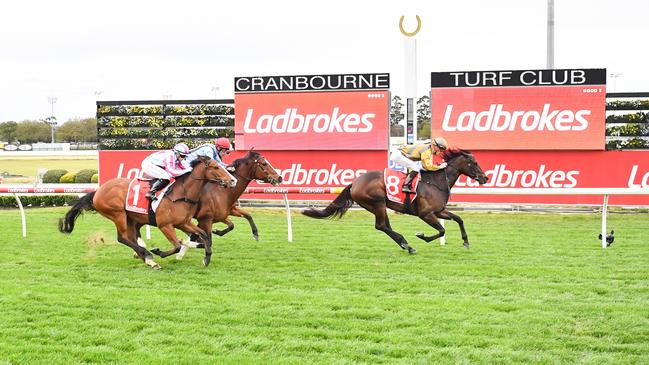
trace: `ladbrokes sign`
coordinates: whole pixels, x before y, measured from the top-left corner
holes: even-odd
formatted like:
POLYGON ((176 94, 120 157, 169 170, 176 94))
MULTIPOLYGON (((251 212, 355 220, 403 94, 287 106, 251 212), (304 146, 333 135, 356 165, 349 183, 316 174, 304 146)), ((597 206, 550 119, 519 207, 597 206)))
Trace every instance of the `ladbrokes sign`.
POLYGON ((388 143, 389 87, 389 74, 350 74, 344 75, 279 76, 259 77, 235 77, 235 142, 238 149, 256 148, 266 150, 387 150, 388 143))
POLYGON ((469 149, 505 150, 510 149, 544 149, 603 150, 605 146, 605 85, 606 69, 568 69, 563 70, 478 71, 431 73, 431 84, 432 134, 446 137, 453 144, 469 149))

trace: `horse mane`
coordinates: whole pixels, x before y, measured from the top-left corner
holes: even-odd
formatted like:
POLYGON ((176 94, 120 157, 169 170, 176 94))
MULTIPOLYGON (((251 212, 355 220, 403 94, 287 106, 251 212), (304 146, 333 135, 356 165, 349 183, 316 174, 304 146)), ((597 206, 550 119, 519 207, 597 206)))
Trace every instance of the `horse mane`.
POLYGON ((199 156, 199 158, 194 159, 190 164, 190 165, 192 168, 192 169, 196 167, 197 165, 203 161, 201 158, 203 156, 199 156))
POLYGON ((244 157, 237 159, 232 162, 232 166, 236 169, 250 158, 255 159, 259 158, 261 155, 256 151, 250 150, 244 157))
POLYGON ((452 148, 454 149, 449 149, 442 152, 443 154, 443 158, 445 161, 449 161, 454 158, 457 157, 462 156, 466 156, 472 154, 470 151, 457 148, 452 148))

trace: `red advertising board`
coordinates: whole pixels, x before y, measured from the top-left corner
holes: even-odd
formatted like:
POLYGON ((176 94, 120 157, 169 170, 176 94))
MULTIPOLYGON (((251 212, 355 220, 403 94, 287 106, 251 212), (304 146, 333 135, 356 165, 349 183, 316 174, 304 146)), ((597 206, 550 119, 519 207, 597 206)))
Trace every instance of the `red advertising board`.
POLYGON ((358 75, 279 76, 235 79, 235 142, 237 149, 288 150, 388 150, 388 126, 390 95, 387 89, 389 85, 389 74, 367 74, 358 75))
POLYGON ((543 150, 552 149, 575 150, 605 150, 605 69, 571 69, 565 70, 476 71, 431 73, 431 120, 432 134, 444 137, 453 144, 472 150, 543 150))
MULTIPOLYGON (((631 188, 649 188, 649 153, 642 151, 474 151, 475 158, 490 179, 483 187, 500 188, 631 188)), ((498 195, 491 196, 483 195, 452 195, 451 201, 458 202, 530 203, 553 204, 602 204, 602 196, 584 195, 580 196, 498 195)), ((611 196, 608 203, 619 205, 649 205, 649 195, 639 196, 611 196)), ((460 187, 478 187, 478 183, 462 175, 455 186, 460 187)))
MULTIPOLYGON (((312 188, 345 186, 349 184, 359 175, 369 170, 381 170, 387 166, 387 151, 259 151, 280 174, 284 181, 280 187, 305 187, 312 188)), ((153 151, 99 151, 100 183, 104 183, 110 179, 119 177, 133 178, 139 175, 141 161, 153 151)), ((289 199, 302 200, 328 200, 333 199, 334 195, 326 194, 289 194, 289 199)), ((275 194, 249 194, 242 197, 250 199, 283 199, 283 195, 275 194)), ((246 151, 236 151, 225 158, 225 163, 230 163, 236 159, 245 155, 246 151)), ((271 184, 259 184, 253 182, 248 186, 253 187, 258 186, 271 187, 271 184)))

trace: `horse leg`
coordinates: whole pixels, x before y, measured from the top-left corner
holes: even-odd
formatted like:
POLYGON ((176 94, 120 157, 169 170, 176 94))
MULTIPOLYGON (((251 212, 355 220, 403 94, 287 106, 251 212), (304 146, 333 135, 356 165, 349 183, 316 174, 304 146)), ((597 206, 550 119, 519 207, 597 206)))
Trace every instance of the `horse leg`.
POLYGON ((203 262, 204 266, 209 266, 211 260, 212 252, 212 238, 211 234, 205 232, 211 232, 213 222, 213 218, 207 217, 199 221, 199 226, 195 227, 205 234, 204 246, 205 252, 205 256, 203 262))
POLYGON ((227 225, 227 226, 228 227, 223 230, 213 229, 212 232, 213 233, 219 236, 223 236, 234 229, 234 225, 230 219, 226 218, 221 221, 222 222, 227 225))
POLYGON ((153 269, 159 269, 162 267, 154 261, 151 253, 147 249, 140 246, 136 243, 135 232, 135 225, 124 213, 120 216, 114 217, 111 218, 116 226, 118 232, 117 239, 119 242, 133 249, 139 258, 143 259, 144 262, 153 269))
POLYGON ((358 203, 363 207, 375 215, 375 228, 385 233, 399 245, 403 249, 408 251, 408 253, 412 254, 416 253, 416 249, 408 245, 408 244, 404 236, 392 230, 387 214, 386 204, 377 204, 371 205, 363 203, 358 203))
POLYGON ((443 210, 443 211, 436 213, 436 216, 440 218, 448 220, 451 219, 457 223, 459 225, 463 242, 464 247, 469 248, 470 246, 468 239, 468 236, 465 229, 463 221, 459 216, 453 213, 452 213, 446 209, 443 210))
POLYGON ((247 212, 235 206, 231 209, 230 214, 234 216, 241 217, 245 218, 248 222, 251 228, 253 236, 256 241, 259 241, 258 230, 256 225, 251 215, 247 212))
POLYGON ((181 240, 176 236, 175 229, 174 225, 170 224, 166 224, 166 225, 158 227, 168 240, 174 247, 167 251, 162 251, 158 248, 152 248, 151 252, 163 258, 168 256, 179 252, 181 248, 181 240))
POLYGON ((426 242, 430 242, 445 235, 445 229, 439 221, 431 211, 429 213, 418 216, 422 220, 438 231, 438 234, 431 236, 427 236, 422 232, 417 233, 416 236, 426 242))
MULTIPOLYGON (((139 223, 135 223, 136 242, 140 247, 147 248, 146 243, 142 238, 142 236, 140 230, 143 225, 144 224, 139 223)), ((138 253, 133 253, 133 257, 137 259, 141 258, 136 254, 138 253)))

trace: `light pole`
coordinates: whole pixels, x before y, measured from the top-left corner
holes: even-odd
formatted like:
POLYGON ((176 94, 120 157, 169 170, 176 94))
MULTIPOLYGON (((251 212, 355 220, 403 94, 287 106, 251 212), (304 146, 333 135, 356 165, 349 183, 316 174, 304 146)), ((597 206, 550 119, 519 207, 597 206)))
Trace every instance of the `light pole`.
POLYGON ((613 88, 612 92, 616 92, 616 82, 617 78, 623 75, 622 73, 611 73, 608 75, 612 78, 613 84, 613 88))
POLYGON ((51 143, 54 143, 54 132, 56 124, 56 118, 54 116, 50 116, 43 121, 51 126, 51 143))
POLYGON ((46 123, 50 124, 51 128, 51 143, 54 143, 54 131, 56 124, 56 119, 54 115, 54 105, 57 101, 57 97, 51 96, 49 97, 48 98, 48 103, 50 103, 51 107, 51 113, 50 117, 46 118, 45 121, 46 123))

